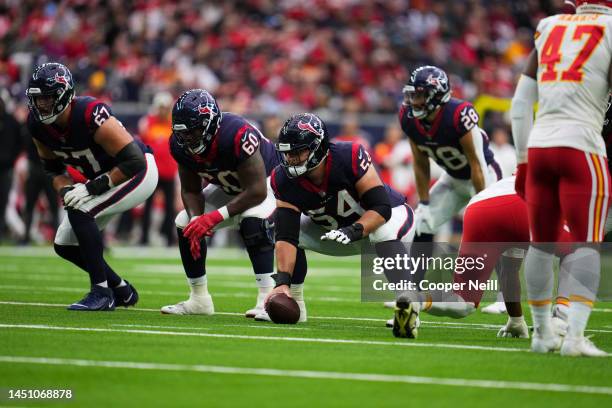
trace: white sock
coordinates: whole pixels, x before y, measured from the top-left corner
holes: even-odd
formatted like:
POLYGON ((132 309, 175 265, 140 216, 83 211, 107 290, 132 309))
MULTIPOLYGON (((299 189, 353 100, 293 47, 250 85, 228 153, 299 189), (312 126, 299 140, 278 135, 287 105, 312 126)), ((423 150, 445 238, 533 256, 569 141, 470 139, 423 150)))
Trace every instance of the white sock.
POLYGON ((106 280, 104 281, 96 284, 96 285, 104 288, 108 288, 108 284, 106 280))
POLYGON ((304 284, 292 284, 290 290, 292 297, 297 301, 303 301, 304 297, 303 292, 304 284))
POLYGON ((591 311, 591 307, 582 302, 572 301, 570 304, 568 316, 568 337, 582 337, 588 321, 591 311))
POLYGON ((207 282, 207 277, 206 275, 196 278, 187 278, 191 289, 190 298, 195 296, 196 297, 200 297, 208 295, 207 282))
POLYGON ((123 287, 127 286, 127 282, 126 284, 125 280, 122 279, 120 283, 116 286, 114 287, 116 288, 123 287))
POLYGON ((540 335, 542 337, 548 337, 552 335, 551 322, 551 311, 550 304, 540 305, 535 305, 531 304, 530 307, 532 313, 534 328, 540 335))
POLYGON ((257 287, 261 289, 261 288, 265 288, 269 289, 275 286, 275 282, 271 275, 274 273, 264 273, 260 274, 255 274, 255 278, 257 287))

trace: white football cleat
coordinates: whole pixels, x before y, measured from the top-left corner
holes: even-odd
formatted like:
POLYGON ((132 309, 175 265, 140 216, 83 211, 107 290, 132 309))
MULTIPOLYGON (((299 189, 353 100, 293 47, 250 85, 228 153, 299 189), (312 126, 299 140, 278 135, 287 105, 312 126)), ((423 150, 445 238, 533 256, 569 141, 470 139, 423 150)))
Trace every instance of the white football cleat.
POLYGON ((266 322, 272 322, 272 321, 268 314, 265 310, 262 310, 255 315, 254 318, 255 321, 266 322))
POLYGON ((527 324, 523 319, 521 322, 512 322, 509 318, 507 322, 503 327, 501 327, 497 334, 497 337, 504 338, 529 338, 529 330, 527 324))
POLYGON ((559 336, 563 337, 566 336, 568 328, 568 323, 564 320, 561 318, 553 316, 551 319, 551 325, 553 332, 559 336))
POLYGON ((482 312, 486 314, 503 314, 507 313, 506 307, 504 302, 495 302, 483 308, 482 307, 482 312))
MULTIPOLYGON (((254 318, 259 314, 268 314, 265 312, 264 303, 265 299, 268 293, 269 292, 264 292, 266 293, 260 293, 258 294, 256 304, 254 308, 250 309, 245 312, 245 317, 250 318, 254 318)), ((264 320, 267 321, 271 321, 269 320, 264 320)))
POLYGON ((592 342, 589 338, 582 336, 580 337, 566 337, 563 342, 560 352, 561 356, 569 356, 600 357, 607 357, 608 353, 604 351, 597 348, 592 342))
POLYGON ((536 330, 533 335, 531 345, 531 351, 537 353, 545 353, 552 352, 558 350, 561 346, 562 341, 561 337, 554 333, 548 336, 541 336, 536 330))
POLYGON ((388 302, 384 302, 384 304, 383 304, 385 308, 394 309, 395 309, 396 305, 396 302, 394 301, 390 301, 388 302))
POLYGON ((206 295, 204 296, 192 296, 189 300, 181 302, 177 304, 164 306, 160 309, 162 314, 187 315, 214 315, 214 305, 210 295, 206 295))

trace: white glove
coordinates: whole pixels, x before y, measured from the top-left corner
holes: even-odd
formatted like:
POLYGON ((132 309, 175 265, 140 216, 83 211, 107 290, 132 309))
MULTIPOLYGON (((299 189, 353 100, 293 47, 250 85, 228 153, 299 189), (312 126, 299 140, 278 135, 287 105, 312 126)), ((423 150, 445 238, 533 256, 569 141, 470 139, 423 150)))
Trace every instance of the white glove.
POLYGON ((84 183, 80 183, 73 185, 74 188, 67 192, 64 196, 64 206, 72 208, 76 210, 82 208, 80 207, 89 201, 94 197, 89 193, 84 183))
POLYGON ((363 226, 358 223, 353 224, 353 225, 341 228, 337 230, 331 230, 319 238, 323 241, 327 241, 325 240, 334 241, 346 245, 358 240, 363 237, 363 226))
POLYGON ((419 203, 415 211, 415 217, 416 221, 415 226, 415 230, 417 235, 421 235, 421 233, 433 233, 433 226, 434 224, 430 209, 429 204, 419 203))
POLYGON ((505 326, 501 327, 497 334, 497 337, 510 338, 529 338, 529 334, 528 327, 524 319, 518 322, 514 321, 513 323, 510 316, 505 326))

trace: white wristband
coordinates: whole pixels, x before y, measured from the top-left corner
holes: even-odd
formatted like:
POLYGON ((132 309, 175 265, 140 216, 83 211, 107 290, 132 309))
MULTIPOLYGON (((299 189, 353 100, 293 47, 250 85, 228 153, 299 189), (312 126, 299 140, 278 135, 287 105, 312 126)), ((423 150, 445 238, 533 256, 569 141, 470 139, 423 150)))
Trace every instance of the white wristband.
POLYGON ((218 209, 219 213, 222 215, 223 219, 223 220, 227 220, 230 217, 229 214, 227 207, 228 206, 224 206, 224 207, 218 209))

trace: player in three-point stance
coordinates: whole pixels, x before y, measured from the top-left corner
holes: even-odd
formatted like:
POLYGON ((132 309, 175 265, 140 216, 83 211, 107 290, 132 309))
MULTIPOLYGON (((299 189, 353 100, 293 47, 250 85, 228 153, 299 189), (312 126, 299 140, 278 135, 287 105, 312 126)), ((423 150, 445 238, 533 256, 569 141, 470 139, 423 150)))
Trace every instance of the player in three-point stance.
MULTIPOLYGON (((288 118, 281 130, 276 148, 281 154, 281 166, 276 167, 272 173, 271 182, 277 201, 277 207, 275 220, 276 238, 275 250, 277 262, 276 286, 272 293, 283 292, 295 299, 300 307, 300 321, 306 321, 306 309, 303 296, 303 283, 308 268, 304 249, 335 256, 359 254, 362 248, 360 240, 367 239, 373 244, 378 256, 390 257, 406 253, 404 242, 411 242, 413 235, 413 211, 406 203, 405 197, 381 182, 368 154, 362 146, 356 143, 330 143, 327 128, 319 117, 310 113, 301 113, 288 118)), ((397 299, 393 332, 396 337, 417 337, 418 303, 412 301, 409 293, 400 293, 397 299)), ((411 279, 408 273, 402 279, 411 279)))
POLYGON ((181 194, 185 209, 178 214, 175 221, 177 229, 181 259, 191 290, 189 299, 174 305, 163 306, 161 310, 163 314, 214 314, 214 306, 208 290, 205 263, 207 250, 204 238, 213 234, 215 230, 229 226, 238 226, 253 267, 259 292, 255 308, 247 311, 245 316, 251 318, 259 315, 261 320, 269 320, 262 305, 266 295, 273 287, 273 233, 270 219, 275 209, 275 201, 267 179, 271 171, 279 162, 274 146, 250 123, 241 116, 228 112, 222 112, 214 97, 204 89, 193 89, 182 94, 175 103, 172 113, 172 134, 170 140, 171 154, 178 163, 181 186, 181 194), (209 182, 202 190, 203 181, 209 182))
POLYGON ((103 241, 101 232, 113 216, 128 210, 145 201, 155 189, 158 177, 156 164, 148 148, 133 139, 123 126, 113 115, 109 106, 93 97, 75 97, 72 76, 67 67, 58 63, 47 63, 36 67, 26 91, 29 102, 28 128, 47 173, 52 179, 54 187, 62 198, 67 211, 67 216, 59 227, 54 240, 54 248, 58 255, 85 270, 90 275, 91 289, 83 299, 69 306, 68 310, 99 311, 114 310, 115 306, 133 306, 138 300, 138 294, 133 286, 116 274, 103 258, 103 241), (66 164, 76 168, 89 180, 85 183, 74 183, 66 171, 66 164))

